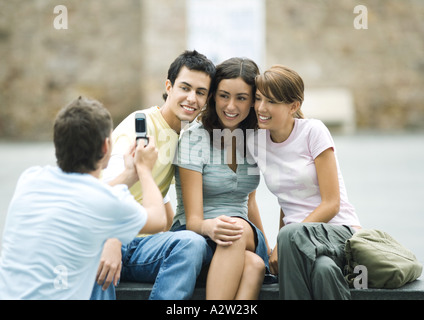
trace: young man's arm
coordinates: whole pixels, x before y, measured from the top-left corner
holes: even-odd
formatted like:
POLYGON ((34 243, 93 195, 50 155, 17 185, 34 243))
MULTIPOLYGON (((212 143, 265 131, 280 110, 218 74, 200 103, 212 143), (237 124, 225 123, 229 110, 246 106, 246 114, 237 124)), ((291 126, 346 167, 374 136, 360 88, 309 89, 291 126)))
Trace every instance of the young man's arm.
POLYGON ((156 233, 162 231, 166 226, 166 213, 162 195, 152 175, 152 169, 158 157, 158 151, 155 145, 154 139, 151 138, 146 146, 140 143, 137 147, 135 142, 128 151, 124 155, 125 168, 123 172, 116 177, 116 178, 109 182, 110 185, 122 184, 122 183, 126 184, 130 187, 139 180, 140 182, 143 194, 143 206, 146 210, 148 214, 148 218, 146 224, 141 231, 144 233, 156 233))
POLYGON ((145 233, 156 233, 162 231, 166 225, 166 212, 162 195, 152 175, 152 170, 158 156, 158 152, 153 139, 149 139, 149 142, 147 146, 139 145, 136 149, 134 161, 137 172, 140 182, 143 194, 143 206, 146 210, 148 214, 147 222, 140 232, 145 233))
POLYGON ((136 148, 136 143, 134 142, 126 152, 123 156, 124 166, 124 170, 120 174, 107 183, 112 186, 119 184, 126 184, 130 188, 133 184, 137 182, 139 178, 134 161, 134 157, 136 148))
MULTIPOLYGON (((135 181, 140 180, 144 195, 143 206, 146 210, 148 215, 146 223, 140 232, 145 233, 156 233, 161 231, 165 228, 166 222, 166 213, 161 192, 153 179, 151 171, 157 158, 158 152, 154 143, 154 139, 149 139, 149 144, 145 147, 141 144, 136 148, 131 148, 131 151, 125 156, 126 160, 126 168, 123 173, 109 183, 114 184, 123 183, 123 181, 135 183, 135 181), (131 164, 135 168, 136 178, 132 177, 132 171, 131 164)), ((108 239, 104 246, 96 278, 98 284, 103 286, 103 290, 106 290, 113 281, 116 287, 120 277, 122 256, 121 255, 121 242, 117 239, 108 239)))

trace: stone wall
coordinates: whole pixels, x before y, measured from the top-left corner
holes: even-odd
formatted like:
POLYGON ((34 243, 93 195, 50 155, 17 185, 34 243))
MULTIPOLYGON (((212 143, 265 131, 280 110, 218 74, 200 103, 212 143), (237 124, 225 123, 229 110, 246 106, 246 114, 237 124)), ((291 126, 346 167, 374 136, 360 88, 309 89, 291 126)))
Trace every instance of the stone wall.
POLYGON ((359 128, 387 130, 414 129, 424 129, 424 0, 366 0, 362 1, 348 0, 339 1, 333 0, 283 0, 267 0, 267 30, 266 35, 267 57, 267 66, 277 63, 287 65, 298 71, 303 78, 307 87, 344 87, 352 91, 355 103, 357 124, 359 128), (356 5, 365 5, 368 12, 368 29, 355 29, 353 22, 358 15, 352 11, 356 5))
MULTIPOLYGON (((0 0, 0 139, 51 140, 51 126, 58 109, 80 94, 101 100, 111 112, 116 124, 134 109, 162 103, 161 97, 168 67, 174 58, 187 47, 186 0, 128 0, 116 1, 94 0, 79 1, 75 0, 0 0), (68 12, 68 30, 58 30, 53 27, 55 5, 66 5, 68 12)), ((266 0, 266 60, 262 70, 278 62, 292 67, 300 73, 308 87, 345 87, 352 91, 355 101, 358 128, 391 130, 424 128, 424 2, 420 0, 365 0, 360 2, 352 0, 266 0), (353 9, 358 3, 368 7, 368 30, 358 30, 353 27, 354 14, 353 9)))
POLYGON ((59 1, 47 0, 0 0, 0 138, 7 138, 45 140, 51 138, 52 125, 55 115, 61 107, 79 95, 83 95, 100 100, 111 111, 116 125, 124 117, 135 109, 162 103, 161 92, 163 88, 168 66, 177 55, 184 50, 185 40, 185 1, 156 0, 129 0, 115 1, 93 0, 86 1, 74 0, 59 1), (68 29, 55 29, 53 22, 59 14, 54 14, 53 9, 60 4, 66 5, 68 12, 68 29))
POLYGON ((179 54, 186 50, 186 13, 185 0, 141 0, 142 5, 141 16, 142 25, 141 34, 142 41, 140 55, 142 59, 141 76, 141 106, 148 107, 154 105, 162 105, 163 102, 162 95, 165 91, 165 83, 169 66, 179 54))

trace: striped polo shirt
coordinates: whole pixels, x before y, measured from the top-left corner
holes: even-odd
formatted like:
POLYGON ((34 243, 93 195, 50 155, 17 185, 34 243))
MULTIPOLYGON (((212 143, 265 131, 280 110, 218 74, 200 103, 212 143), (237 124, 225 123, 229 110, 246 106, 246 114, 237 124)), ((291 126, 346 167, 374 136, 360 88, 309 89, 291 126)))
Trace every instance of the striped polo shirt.
MULTIPOLYGON (((237 139, 237 168, 235 173, 228 165, 226 148, 221 146, 221 142, 217 147, 212 143, 208 133, 201 123, 195 123, 186 131, 181 136, 176 160, 175 181, 177 200, 176 214, 174 219, 174 223, 179 221, 181 225, 186 225, 186 220, 185 213, 183 204, 179 172, 179 167, 196 171, 202 173, 203 181, 203 213, 205 219, 211 219, 222 215, 242 217, 248 221, 247 210, 248 195, 258 187, 260 177, 258 173, 257 166, 252 158, 244 157, 244 148, 243 146, 245 139, 237 139)), ((217 132, 218 135, 223 132, 217 132)), ((222 141, 219 137, 218 141, 222 141)))

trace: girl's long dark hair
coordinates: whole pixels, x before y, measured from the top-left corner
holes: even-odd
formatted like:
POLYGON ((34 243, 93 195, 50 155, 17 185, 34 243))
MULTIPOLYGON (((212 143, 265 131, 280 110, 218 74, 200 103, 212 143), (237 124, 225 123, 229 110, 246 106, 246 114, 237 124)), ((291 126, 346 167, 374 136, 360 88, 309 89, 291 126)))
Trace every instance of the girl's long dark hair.
MULTIPOLYGON (((247 84, 251 86, 252 90, 252 104, 253 106, 256 89, 255 82, 256 75, 259 75, 259 69, 256 63, 250 59, 244 58, 234 57, 223 62, 216 67, 216 74, 211 86, 211 95, 205 109, 200 117, 205 128, 209 133, 212 140, 213 129, 224 129, 219 121, 219 120, 216 110, 215 94, 219 84, 223 80, 241 78, 247 84)), ((244 135, 246 138, 246 129, 253 129, 257 128, 257 118, 253 107, 252 107, 247 117, 240 123, 239 128, 243 130, 244 135)))

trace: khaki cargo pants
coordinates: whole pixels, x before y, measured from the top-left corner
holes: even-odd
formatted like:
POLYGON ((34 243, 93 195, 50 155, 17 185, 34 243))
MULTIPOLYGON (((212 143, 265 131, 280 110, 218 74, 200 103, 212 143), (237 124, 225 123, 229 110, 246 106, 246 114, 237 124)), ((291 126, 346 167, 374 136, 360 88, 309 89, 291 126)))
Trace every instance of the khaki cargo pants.
POLYGON ((355 230, 347 226, 332 225, 325 223, 296 223, 287 225, 281 229, 278 236, 279 282, 280 299, 308 300, 313 299, 318 300, 349 299, 351 298, 348 284, 343 275, 343 269, 346 261, 344 250, 346 240, 352 237, 355 230))

